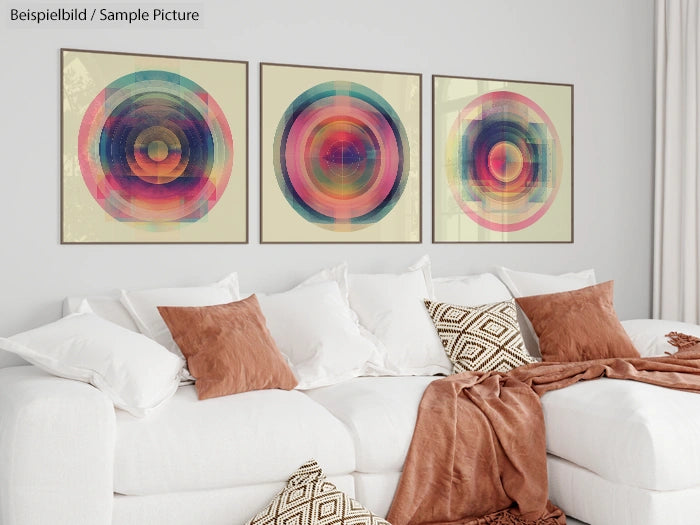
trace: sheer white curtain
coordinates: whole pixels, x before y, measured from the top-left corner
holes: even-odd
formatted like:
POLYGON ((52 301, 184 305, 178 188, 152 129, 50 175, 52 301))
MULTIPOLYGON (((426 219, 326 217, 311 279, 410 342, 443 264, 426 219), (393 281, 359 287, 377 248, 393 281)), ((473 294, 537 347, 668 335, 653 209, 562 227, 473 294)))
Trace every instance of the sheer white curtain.
POLYGON ((653 317, 696 323, 700 323, 700 252, 700 128, 700 87, 699 83, 700 65, 699 31, 700 27, 700 0, 657 0, 656 37, 656 138, 653 309, 653 317))

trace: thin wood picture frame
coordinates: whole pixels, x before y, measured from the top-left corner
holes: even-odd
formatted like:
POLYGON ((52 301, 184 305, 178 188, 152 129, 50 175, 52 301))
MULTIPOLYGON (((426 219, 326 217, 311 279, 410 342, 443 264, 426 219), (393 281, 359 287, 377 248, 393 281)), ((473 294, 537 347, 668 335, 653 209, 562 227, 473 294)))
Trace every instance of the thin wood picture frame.
POLYGON ((422 243, 421 153, 422 141, 422 75, 413 73, 274 63, 260 63, 260 244, 299 243, 309 244, 326 243, 422 243))
POLYGON ((61 244, 246 244, 249 236, 248 209, 248 61, 75 49, 61 49, 61 244))
POLYGON ((439 75, 432 75, 432 167, 432 243, 574 243, 574 84, 439 75))

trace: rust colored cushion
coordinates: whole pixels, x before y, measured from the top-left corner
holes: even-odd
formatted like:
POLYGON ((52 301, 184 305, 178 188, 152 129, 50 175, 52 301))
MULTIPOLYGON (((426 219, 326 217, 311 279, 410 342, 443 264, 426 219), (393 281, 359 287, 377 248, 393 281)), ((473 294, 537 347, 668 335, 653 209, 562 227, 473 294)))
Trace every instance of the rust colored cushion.
POLYGON ((199 399, 204 399, 255 390, 270 389, 291 390, 297 385, 297 381, 271 336, 256 297, 253 295, 243 300, 226 304, 201 307, 177 307, 159 306, 158 309, 178 346, 186 358, 189 370, 195 379, 195 385, 199 399))
POLYGON ((613 304, 613 280, 573 291, 517 298, 516 300, 531 322, 538 337, 543 361, 550 362, 570 362, 619 357, 639 357, 639 354, 617 317, 613 304))

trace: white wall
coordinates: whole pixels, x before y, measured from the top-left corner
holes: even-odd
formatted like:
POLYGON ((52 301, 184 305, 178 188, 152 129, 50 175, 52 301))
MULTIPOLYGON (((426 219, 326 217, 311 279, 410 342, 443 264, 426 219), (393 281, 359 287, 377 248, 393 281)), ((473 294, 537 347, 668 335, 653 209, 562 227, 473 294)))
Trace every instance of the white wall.
POLYGON ((346 259, 354 271, 399 271, 426 252, 432 256, 436 275, 478 272, 500 264, 523 270, 559 272, 595 267, 600 280, 615 279, 617 309, 622 318, 650 315, 653 135, 653 0, 353 0, 349 2, 294 0, 201 2, 204 21, 195 28, 162 27, 19 27, 6 21, 10 4, 3 0, 0 26, 2 158, 0 168, 0 335, 6 335, 57 318, 64 295, 103 292, 116 288, 206 283, 236 269, 246 289, 279 290, 319 268, 346 259), (60 246, 59 241, 59 82, 59 50, 65 47, 250 60, 250 245, 198 245, 60 246), (419 72, 423 74, 423 245, 259 245, 258 62, 263 61, 419 72), (575 244, 556 245, 432 245, 430 241, 431 202, 430 77, 432 73, 575 83, 575 244))

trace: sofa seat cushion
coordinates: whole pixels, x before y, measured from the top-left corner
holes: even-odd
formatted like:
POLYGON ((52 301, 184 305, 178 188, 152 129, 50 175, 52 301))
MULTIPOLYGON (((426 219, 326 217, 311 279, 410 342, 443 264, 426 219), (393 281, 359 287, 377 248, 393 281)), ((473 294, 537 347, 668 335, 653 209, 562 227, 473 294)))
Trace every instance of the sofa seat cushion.
POLYGON ((195 490, 215 489, 283 481, 301 464, 313 457, 322 465, 329 476, 348 474, 355 470, 355 455, 352 439, 345 426, 324 408, 299 391, 266 390, 243 393, 199 401, 193 386, 185 386, 164 406, 145 419, 137 419, 122 411, 117 413, 114 483, 115 492, 127 495, 143 495, 195 490))
POLYGON ((700 486, 700 398, 700 394, 673 390, 633 381, 604 378, 580 383, 545 394, 542 399, 545 420, 548 452, 593 472, 610 481, 648 490, 677 490, 700 486))
POLYGON ((358 472, 372 473, 397 472, 402 470, 415 425, 418 407, 424 391, 429 383, 441 377, 438 376, 415 376, 411 377, 360 377, 336 385, 310 390, 306 392, 309 397, 325 407, 336 417, 344 423, 352 435, 356 452, 356 467, 358 472))

